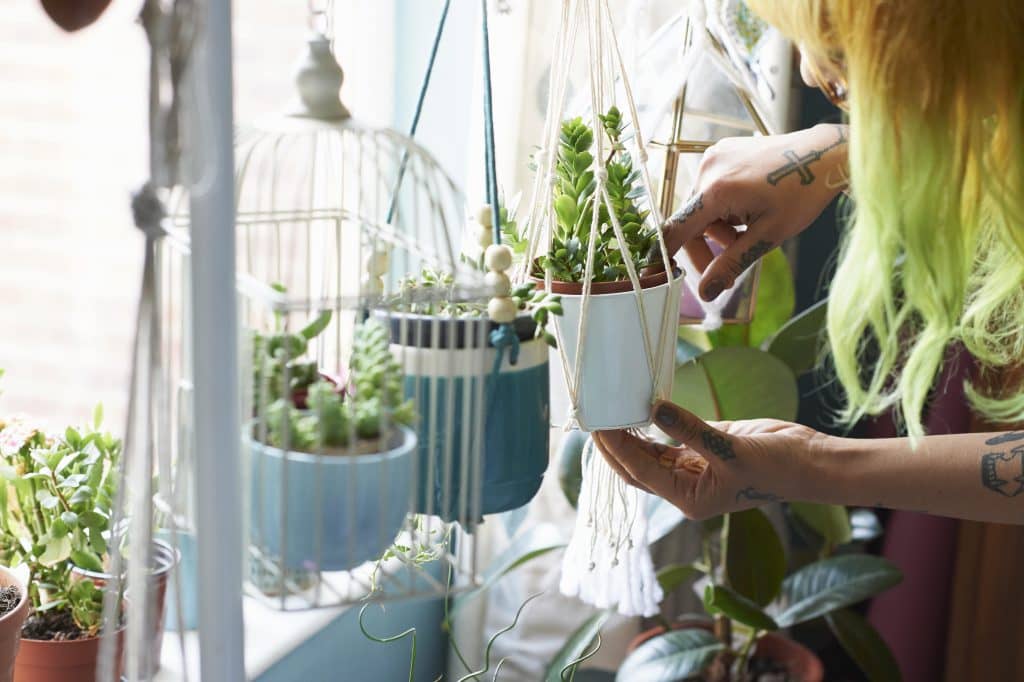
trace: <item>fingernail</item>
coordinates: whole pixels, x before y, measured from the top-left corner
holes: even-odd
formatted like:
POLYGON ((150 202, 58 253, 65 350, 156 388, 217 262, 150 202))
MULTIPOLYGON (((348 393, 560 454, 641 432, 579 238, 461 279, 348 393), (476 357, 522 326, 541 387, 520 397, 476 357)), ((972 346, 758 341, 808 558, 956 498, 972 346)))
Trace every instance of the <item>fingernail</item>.
POLYGON ((655 410, 655 420, 660 426, 673 427, 679 422, 679 417, 675 407, 668 403, 664 402, 658 405, 655 410))
POLYGON ((708 283, 704 290, 704 300, 710 302, 717 298, 725 288, 725 283, 716 279, 708 283))

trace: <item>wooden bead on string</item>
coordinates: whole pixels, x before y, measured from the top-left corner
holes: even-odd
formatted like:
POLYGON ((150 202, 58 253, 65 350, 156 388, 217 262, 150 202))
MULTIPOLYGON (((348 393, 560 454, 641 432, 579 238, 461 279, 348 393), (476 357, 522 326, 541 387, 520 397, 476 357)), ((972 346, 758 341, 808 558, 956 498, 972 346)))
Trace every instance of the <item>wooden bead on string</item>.
POLYGON ((488 314, 491 320, 500 324, 513 323, 518 313, 518 307, 514 300, 509 296, 511 289, 511 282, 505 271, 512 265, 512 250, 507 246, 496 243, 487 247, 484 254, 484 262, 489 271, 485 277, 485 282, 493 289, 494 297, 488 302, 488 314))

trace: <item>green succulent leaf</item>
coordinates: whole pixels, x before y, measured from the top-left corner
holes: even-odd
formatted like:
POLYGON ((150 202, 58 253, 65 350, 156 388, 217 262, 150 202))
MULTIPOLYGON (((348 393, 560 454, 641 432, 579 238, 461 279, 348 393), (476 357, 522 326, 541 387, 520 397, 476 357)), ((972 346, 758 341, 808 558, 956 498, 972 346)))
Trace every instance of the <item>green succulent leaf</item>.
POLYGON ((852 531, 849 514, 845 507, 837 505, 828 505, 798 502, 790 502, 789 506, 790 510, 819 535, 829 548, 849 543, 852 537, 852 531))

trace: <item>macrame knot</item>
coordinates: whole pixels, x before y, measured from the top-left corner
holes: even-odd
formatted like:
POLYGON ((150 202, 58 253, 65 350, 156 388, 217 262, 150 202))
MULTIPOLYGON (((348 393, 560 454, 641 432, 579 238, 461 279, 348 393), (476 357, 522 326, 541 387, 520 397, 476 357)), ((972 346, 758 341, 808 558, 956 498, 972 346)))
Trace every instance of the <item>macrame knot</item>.
POLYGON ((134 223, 145 234, 147 239, 154 240, 165 235, 161 224, 166 215, 163 203, 158 196, 152 184, 147 182, 140 190, 133 194, 131 205, 134 223))
POLYGON ((637 152, 637 156, 639 160, 642 164, 646 164, 649 159, 649 154, 647 150, 646 146, 639 146, 637 152))
POLYGON ((520 346, 519 339, 512 324, 501 324, 491 332, 489 337, 491 345, 497 350, 493 373, 497 374, 500 368, 504 353, 508 352, 509 361, 512 366, 516 365, 518 361, 520 346))
POLYGON ((608 176, 607 169, 603 166, 595 166, 593 171, 596 180, 601 184, 606 184, 608 176))

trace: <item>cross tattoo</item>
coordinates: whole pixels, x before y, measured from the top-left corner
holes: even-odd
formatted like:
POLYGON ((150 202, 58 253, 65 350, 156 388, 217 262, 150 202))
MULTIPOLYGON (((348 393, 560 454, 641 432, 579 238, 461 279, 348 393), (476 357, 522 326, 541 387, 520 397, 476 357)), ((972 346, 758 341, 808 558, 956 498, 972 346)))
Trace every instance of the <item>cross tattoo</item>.
POLYGON ((812 151, 802 157, 792 150, 786 150, 783 154, 790 162, 767 175, 767 182, 772 185, 777 185, 780 180, 794 173, 799 174, 802 185, 809 185, 814 181, 815 177, 810 168, 811 164, 821 159, 823 151, 812 151))

